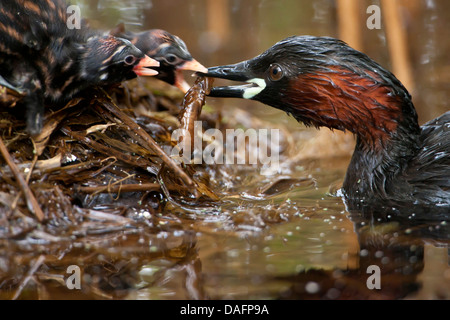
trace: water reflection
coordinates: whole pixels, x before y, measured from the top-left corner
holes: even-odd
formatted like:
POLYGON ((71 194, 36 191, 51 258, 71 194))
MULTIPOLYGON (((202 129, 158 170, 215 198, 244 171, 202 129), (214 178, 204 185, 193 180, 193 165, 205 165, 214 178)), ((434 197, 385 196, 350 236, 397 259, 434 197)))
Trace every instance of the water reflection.
POLYGON ((151 287, 157 290, 147 291, 147 299, 156 298, 165 298, 203 299, 205 296, 197 282, 199 263, 197 254, 195 233, 177 228, 174 223, 155 227, 137 223, 127 219, 118 219, 115 227, 103 228, 101 222, 105 217, 99 214, 98 218, 99 224, 91 222, 83 235, 78 234, 79 239, 74 235, 69 239, 43 234, 31 233, 21 241, 0 241, 1 252, 0 265, 2 272, 0 276, 0 299, 123 299, 138 294, 140 289, 151 287), (170 289, 167 285, 168 270, 173 274, 181 274, 183 280, 180 287, 170 289), (70 271, 69 266, 79 267, 79 274, 70 271), (40 240, 33 241, 33 236, 40 240), (163 293, 169 291, 169 296, 163 293), (78 282, 78 287, 73 287, 78 282))
MULTIPOLYGON (((418 208, 401 212, 406 219, 397 219, 399 210, 395 209, 389 218, 385 210, 378 212, 371 207, 349 209, 351 225, 345 213, 335 214, 339 204, 331 205, 337 199, 327 199, 332 215, 301 207, 302 214, 268 230, 247 230, 239 236, 231 230, 223 230, 219 223, 213 229, 210 222, 197 226, 194 231, 184 227, 189 219, 164 219, 148 221, 148 227, 130 221, 118 221, 117 229, 106 230, 94 224, 80 240, 69 241, 40 236, 39 243, 33 244, 31 233, 24 241, 1 242, 2 247, 8 244, 11 255, 2 255, 1 298, 11 297, 50 299, 62 298, 131 299, 366 299, 395 299, 407 297, 416 292, 424 285, 422 273, 427 264, 425 252, 433 247, 449 248, 449 220, 444 220, 438 211, 421 216, 418 208), (82 270, 81 290, 70 290, 66 287, 68 276, 66 269, 71 265, 78 265, 82 270), (379 267, 380 289, 370 289, 372 268, 379 267), (38 270, 28 279, 25 274, 34 268, 38 270), (352 245, 353 237, 353 227, 358 241, 352 245), (11 252, 21 252, 21 256, 14 256, 11 252), (17 286, 17 280, 28 282, 17 286), (6 287, 17 288, 8 293, 6 287), (413 212, 419 215, 411 217, 413 212)), ((447 293, 439 289, 432 292, 435 298, 448 298, 447 293)), ((445 274, 436 274, 440 281, 448 281, 448 265, 445 274)))
MULTIPOLYGON (((354 223, 355 231, 358 237, 360 249, 355 257, 357 268, 351 268, 327 270, 314 268, 300 273, 287 279, 293 283, 289 289, 281 293, 280 299, 396 299, 403 298, 417 291, 422 285, 420 277, 425 265, 425 244, 431 242, 435 246, 449 248, 450 240, 450 232, 448 216, 448 211, 437 208, 393 208, 389 209, 385 207, 349 205, 350 218, 354 223), (378 287, 370 286, 375 284, 378 270, 379 278, 378 287)), ((440 296, 438 290, 436 298, 446 298, 446 294, 440 296)))

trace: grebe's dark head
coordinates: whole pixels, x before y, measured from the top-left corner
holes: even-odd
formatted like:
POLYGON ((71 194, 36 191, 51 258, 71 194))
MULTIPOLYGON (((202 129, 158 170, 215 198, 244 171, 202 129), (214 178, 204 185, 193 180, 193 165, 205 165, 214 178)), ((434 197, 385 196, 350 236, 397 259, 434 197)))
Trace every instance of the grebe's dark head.
POLYGON ((362 142, 375 148, 384 145, 384 142, 397 132, 399 125, 418 134, 417 116, 411 101, 411 97, 397 78, 366 55, 353 49, 342 41, 328 37, 294 36, 278 42, 265 52, 255 58, 232 65, 209 68, 205 76, 245 82, 249 84, 213 88, 209 96, 218 97, 232 97, 256 100, 287 112, 307 125, 322 126, 334 129, 348 130, 356 134, 362 142))

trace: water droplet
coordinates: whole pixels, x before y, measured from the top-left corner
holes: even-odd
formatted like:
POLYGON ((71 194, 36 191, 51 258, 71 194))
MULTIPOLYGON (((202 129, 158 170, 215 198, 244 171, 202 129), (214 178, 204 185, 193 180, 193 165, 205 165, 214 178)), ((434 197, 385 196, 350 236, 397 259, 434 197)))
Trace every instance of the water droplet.
POLYGON ((360 251, 360 256, 363 257, 367 256, 369 253, 367 249, 364 249, 360 251))
POLYGON ((309 281, 305 286, 305 290, 310 294, 314 294, 320 291, 320 286, 317 282, 309 281))
POLYGON ((376 258, 380 258, 384 256, 384 253, 382 251, 378 250, 377 252, 376 250, 375 256, 376 258))

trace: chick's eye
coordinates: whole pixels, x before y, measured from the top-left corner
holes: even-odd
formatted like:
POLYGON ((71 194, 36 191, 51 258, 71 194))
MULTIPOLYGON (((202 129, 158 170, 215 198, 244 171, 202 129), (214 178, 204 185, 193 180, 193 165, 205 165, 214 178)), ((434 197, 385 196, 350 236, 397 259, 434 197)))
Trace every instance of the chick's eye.
POLYGON ((129 55, 125 57, 124 62, 129 65, 131 65, 135 63, 136 59, 134 56, 130 55, 129 55))
POLYGON ((270 78, 272 81, 276 81, 280 80, 283 76, 283 70, 279 65, 275 64, 274 64, 270 66, 269 70, 269 74, 270 78))
POLYGON ((177 61, 177 57, 173 54, 170 54, 166 56, 166 59, 168 63, 172 63, 171 64, 176 62, 177 61))

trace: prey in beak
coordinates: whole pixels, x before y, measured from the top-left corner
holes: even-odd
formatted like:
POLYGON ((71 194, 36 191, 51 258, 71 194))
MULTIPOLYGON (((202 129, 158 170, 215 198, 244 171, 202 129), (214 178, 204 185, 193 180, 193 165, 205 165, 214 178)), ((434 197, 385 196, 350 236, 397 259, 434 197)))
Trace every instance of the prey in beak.
POLYGON ((249 61, 245 61, 235 64, 208 68, 207 72, 197 72, 196 75, 223 79, 234 81, 245 82, 247 84, 229 86, 213 87, 210 92, 209 96, 214 97, 224 97, 235 98, 252 99, 264 90, 267 84, 264 78, 257 75, 249 65, 249 61))

